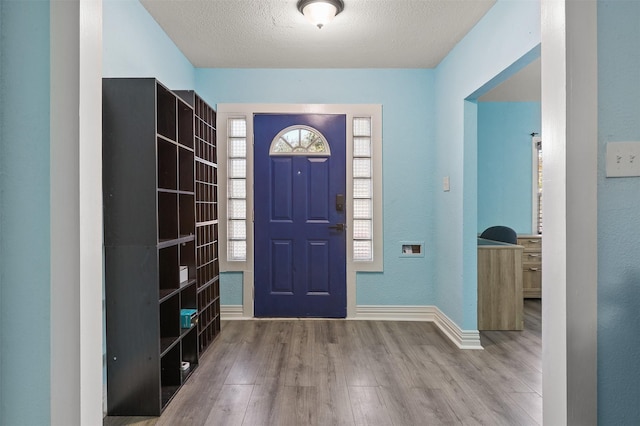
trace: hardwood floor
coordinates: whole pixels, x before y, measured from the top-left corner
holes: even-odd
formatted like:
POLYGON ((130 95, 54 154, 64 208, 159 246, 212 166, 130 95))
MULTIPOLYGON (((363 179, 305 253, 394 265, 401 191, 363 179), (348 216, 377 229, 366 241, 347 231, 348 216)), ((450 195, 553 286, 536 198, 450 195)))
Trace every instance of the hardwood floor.
POLYGON ((483 350, 458 350, 430 322, 345 321, 341 320, 257 320, 224 322, 221 334, 201 359, 199 367, 159 418, 106 417, 103 425, 172 425, 275 425, 279 426, 328 425, 542 425, 541 370, 541 302, 537 299, 525 300, 525 331, 481 332, 483 350))

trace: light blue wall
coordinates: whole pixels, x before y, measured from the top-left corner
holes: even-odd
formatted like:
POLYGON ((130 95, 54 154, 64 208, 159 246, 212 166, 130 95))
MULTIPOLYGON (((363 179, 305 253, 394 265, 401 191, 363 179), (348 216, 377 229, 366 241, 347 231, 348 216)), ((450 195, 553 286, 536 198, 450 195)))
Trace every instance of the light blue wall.
MULTIPOLYGON (((461 271, 475 271, 475 246, 466 241, 466 257, 462 257, 462 209, 471 209, 464 216, 465 229, 470 236, 477 233, 475 148, 464 151, 462 100, 491 80, 539 42, 539 5, 537 1, 512 2, 501 0, 438 68, 440 97, 437 114, 434 108, 434 72, 430 70, 293 70, 195 69, 195 89, 210 104, 237 102, 268 103, 383 103, 384 158, 385 273, 358 274, 357 304, 441 304, 453 319, 465 328, 475 328, 476 315, 475 280, 465 276, 463 287, 461 271), (399 257, 400 241, 426 240, 426 257, 412 259, 399 257), (439 190, 444 175, 452 176, 452 193, 443 193, 439 190), (462 204, 463 177, 470 180, 464 193, 466 204, 462 204), (434 132, 437 120, 440 143, 435 143, 434 132), (486 51, 484 44, 501 47, 486 51)), ((105 76, 155 76, 171 87, 190 87, 189 69, 183 61, 162 61, 176 53, 175 48, 141 6, 135 1, 106 0, 104 7, 105 33, 104 64, 105 76)), ((240 304, 240 292, 227 286, 239 286, 239 279, 222 276, 223 303, 240 304)))
MULTIPOLYGON (((433 70, 298 70, 194 69, 137 0, 104 0, 103 73, 104 77, 155 77, 171 88, 196 88, 200 96, 212 105, 222 102, 283 103, 383 103, 385 222, 385 272, 381 274, 366 273, 358 276, 357 304, 431 304, 433 291, 429 264, 433 261, 433 248, 429 248, 429 208, 426 204, 424 188, 427 170, 424 166, 429 155, 425 148, 433 134, 433 70), (425 258, 400 258, 400 241, 427 241, 425 258)), ((242 280, 238 274, 221 274, 221 303, 231 305, 242 304, 242 280)))
POLYGON ((220 274, 220 289, 221 305, 243 305, 243 273, 239 272, 230 272, 224 273, 224 272, 220 274))
POLYGON ((138 0, 103 0, 103 77, 154 77, 171 89, 194 89, 194 68, 181 52, 138 0))
POLYGON ((491 226, 502 225, 515 229, 517 233, 526 234, 532 232, 532 132, 540 134, 541 124, 541 106, 539 102, 479 102, 478 107, 478 185, 478 233, 491 226))
MULTIPOLYGON (((471 296, 477 221, 476 198, 476 150, 463 142, 469 131, 475 104, 463 100, 539 42, 539 2, 502 0, 434 72, 424 71, 333 71, 326 75, 349 77, 349 83, 369 90, 361 93, 311 90, 313 100, 301 99, 304 92, 280 94, 264 86, 253 95, 240 87, 238 97, 248 102, 282 101, 293 102, 382 102, 385 106, 385 247, 387 259, 385 274, 362 274, 358 280, 358 304, 374 303, 389 294, 391 304, 435 303, 464 328, 475 328, 475 299, 471 296), (428 242, 425 261, 397 261, 397 241, 422 237, 428 242), (441 192, 442 176, 451 176, 452 192, 441 192), (404 116, 424 121, 421 125, 402 126, 404 116), (382 87, 369 87, 378 78, 382 87), (437 102, 433 108, 434 86, 437 102), (408 264, 410 272, 400 271, 408 264)), ((47 1, 0 1, 0 256, 0 424, 49 424, 49 310, 50 252, 49 227, 49 6, 47 1)), ((604 154, 606 141, 640 140, 640 88, 638 84, 640 24, 640 1, 599 1, 599 185, 598 370, 599 424, 640 424, 640 370, 636 361, 640 358, 640 273, 637 260, 640 256, 640 182, 638 178, 608 179, 604 178, 604 154)), ((171 87, 193 88, 193 72, 137 1, 104 0, 105 76, 155 76, 171 87)), ((325 71, 288 71, 283 76, 317 77, 325 71)), ((210 81, 217 92, 227 94, 210 102, 230 102, 234 96, 210 81)), ((279 88, 309 89, 296 81, 279 82, 279 88)), ((202 71, 220 78, 232 71, 202 71)), ((258 69, 253 76, 269 76, 258 69)), ((241 282, 233 277, 234 287, 241 282)))
POLYGON ((436 231, 431 240, 438 248, 434 274, 436 292, 434 302, 447 315, 464 329, 477 329, 477 258, 476 254, 477 216, 477 143, 465 122, 465 113, 474 114, 475 108, 471 105, 465 105, 465 99, 471 95, 480 96, 479 89, 487 90, 499 82, 496 77, 503 79, 509 76, 504 70, 516 71, 511 65, 524 58, 531 62, 529 55, 537 50, 540 40, 540 3, 534 0, 500 0, 436 68, 436 114, 437 130, 433 145, 428 147, 430 161, 427 165, 429 172, 427 190, 429 196, 428 205, 435 208, 432 226, 436 231), (451 192, 442 192, 442 180, 445 175, 450 177, 451 192))
POLYGON ((599 154, 598 187, 598 416, 599 425, 640 425, 640 178, 605 178, 605 157, 606 143, 612 141, 640 141, 640 24, 640 1, 626 1, 598 0, 598 7, 598 127, 599 154))
MULTIPOLYGON (((436 248, 431 243, 433 206, 427 204, 425 189, 427 182, 427 164, 431 155, 428 149, 432 144, 434 127, 433 94, 433 70, 366 70, 222 69, 196 69, 196 90, 209 104, 228 103, 371 103, 383 105, 383 141, 384 240, 385 252, 384 273, 360 273, 357 278, 357 305, 419 305, 432 304, 432 264, 436 248), (426 256, 422 258, 400 258, 402 241, 426 241, 426 256)), ((241 285, 236 278, 231 284, 224 275, 221 282, 224 303, 241 304, 241 292, 227 287, 241 285)))
POLYGON ((2 345, 0 363, 0 425, 46 425, 50 423, 50 273, 49 142, 50 138, 49 115, 49 1, 0 1, 0 8, 0 135, 0 341, 2 345))

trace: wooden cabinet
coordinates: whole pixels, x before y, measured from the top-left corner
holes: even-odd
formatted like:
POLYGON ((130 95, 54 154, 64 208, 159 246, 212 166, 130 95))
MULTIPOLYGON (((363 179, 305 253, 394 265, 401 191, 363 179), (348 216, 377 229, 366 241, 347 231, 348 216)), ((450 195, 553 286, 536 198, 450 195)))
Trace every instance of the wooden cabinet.
POLYGON ((198 332, 195 322, 181 322, 181 315, 188 311, 197 313, 198 303, 195 208, 194 115, 193 108, 155 79, 103 79, 103 159, 107 385, 108 415, 159 415, 198 364, 198 332))
POLYGON ((522 257, 523 247, 515 245, 488 240, 478 239, 478 330, 522 330, 524 326, 523 311, 522 266, 522 257))
POLYGON ((542 292, 541 282, 542 272, 542 239, 541 235, 518 235, 518 244, 524 247, 522 255, 523 281, 523 298, 541 298, 542 292))
POLYGON ((194 108, 195 154, 196 251, 196 272, 198 309, 199 315, 198 324, 199 354, 206 350, 220 332, 219 254, 218 245, 218 180, 216 126, 216 111, 205 102, 194 91, 175 91, 180 96, 194 108))

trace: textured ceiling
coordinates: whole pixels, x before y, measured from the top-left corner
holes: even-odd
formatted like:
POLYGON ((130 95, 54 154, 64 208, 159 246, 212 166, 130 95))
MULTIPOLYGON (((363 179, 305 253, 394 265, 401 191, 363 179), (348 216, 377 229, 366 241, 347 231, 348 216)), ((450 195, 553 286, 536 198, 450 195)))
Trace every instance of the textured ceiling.
POLYGON ((142 4, 195 67, 218 68, 434 68, 493 5, 496 0, 345 0, 345 10, 321 30, 313 26, 297 11, 296 0, 141 0, 142 4))

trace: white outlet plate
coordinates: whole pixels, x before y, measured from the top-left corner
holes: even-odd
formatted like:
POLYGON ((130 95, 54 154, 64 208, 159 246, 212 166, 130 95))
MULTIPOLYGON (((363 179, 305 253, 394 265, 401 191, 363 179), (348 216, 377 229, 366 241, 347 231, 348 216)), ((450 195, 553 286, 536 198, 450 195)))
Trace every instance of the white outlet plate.
POLYGON ((606 177, 635 177, 640 176, 640 142, 635 141, 631 142, 608 142, 606 146, 606 177))

